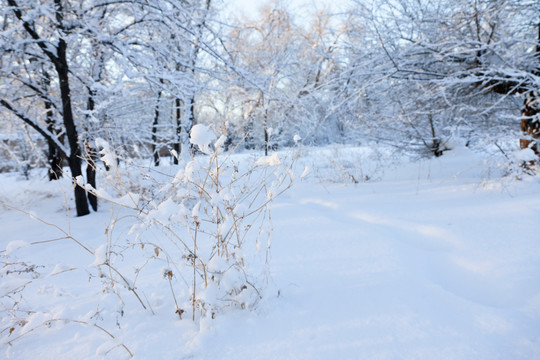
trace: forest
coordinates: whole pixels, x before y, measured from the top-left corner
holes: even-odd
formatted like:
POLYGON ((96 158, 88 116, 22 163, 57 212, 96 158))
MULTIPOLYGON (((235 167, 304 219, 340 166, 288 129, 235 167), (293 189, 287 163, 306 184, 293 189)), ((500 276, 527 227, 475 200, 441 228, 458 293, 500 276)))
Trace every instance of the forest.
MULTIPOLYGON (((540 142, 540 1, 534 0, 350 0, 335 8, 316 6, 299 10, 284 0, 263 1, 253 17, 235 15, 226 0, 0 0, 0 188, 0 220, 7 236, 0 244, 0 349, 10 358, 32 358, 33 352, 15 343, 31 344, 34 333, 57 340, 48 358, 151 358, 150 345, 133 341, 155 331, 169 340, 161 344, 162 358, 330 358, 334 350, 344 358, 357 358, 360 350, 369 358, 399 358, 403 336, 416 322, 407 312, 393 315, 381 310, 382 318, 400 319, 403 332, 394 335, 390 353, 383 344, 351 345, 346 338, 359 324, 342 327, 327 350, 308 352, 264 332, 259 339, 250 334, 263 328, 280 329, 280 325, 260 313, 301 314, 293 299, 317 298, 321 290, 315 285, 290 289, 285 271, 315 279, 302 259, 292 267, 285 259, 310 249, 306 258, 323 264, 326 250, 334 261, 320 281, 328 285, 334 283, 329 274, 350 260, 353 268, 361 265, 348 257, 348 247, 372 254, 368 266, 380 251, 394 292, 401 272, 391 268, 392 248, 403 257, 407 271, 406 309, 420 304, 411 294, 426 291, 436 304, 451 300, 417 283, 431 268, 444 289, 487 306, 513 309, 508 317, 486 311, 477 323, 490 324, 486 334, 505 334, 507 322, 524 329, 498 348, 496 338, 486 335, 466 349, 452 347, 468 340, 449 330, 432 339, 437 352, 418 340, 404 358, 433 358, 445 347, 449 359, 472 359, 474 354, 502 353, 502 358, 529 358, 538 354, 540 300, 538 257, 538 198, 540 142), (495 272, 509 245, 501 240, 516 241, 511 265, 525 272, 495 272), (87 328, 80 336, 90 345, 71 347, 70 326, 87 328), (515 281, 509 299, 487 285, 515 281), (243 342, 227 343, 227 331, 261 345, 255 348, 243 342), (450 266, 439 269, 424 251, 434 251, 433 257, 450 266), (383 242, 349 242, 359 234, 383 242), (342 250, 333 259, 333 245, 325 241, 336 238, 342 250), (462 269, 491 278, 475 282, 462 269), (505 200, 513 203, 499 219, 494 209, 504 209, 505 200), (475 205, 480 209, 469 218, 460 217, 475 205), (444 194, 454 191, 462 209, 444 194), (172 345, 171 333, 177 333, 183 344, 172 345), (282 346, 276 354, 266 348, 276 342, 282 346), (457 234, 449 227, 452 217, 459 223, 457 234), (489 232, 498 224, 506 226, 497 234, 489 232), (326 234, 332 226, 344 236, 326 234), (497 242, 489 252, 488 234, 497 242), (149 322, 143 330, 136 326, 137 321, 149 322), (321 230, 306 237, 312 225, 321 230), (393 211, 406 202, 404 213, 393 211), (370 201, 370 190, 381 197, 370 201), (402 203, 386 204, 393 196, 402 203)), ((452 311, 476 317, 475 308, 456 303, 452 311)), ((388 306, 399 306, 385 290, 375 289, 388 306)), ((316 312, 335 302, 322 296, 312 310, 316 312)), ((376 323, 383 338, 394 325, 376 323)), ((365 298, 361 302, 366 310, 379 301, 365 298)), ((303 335, 296 339, 307 348, 314 344, 303 335)), ((300 333, 314 324, 302 317, 300 333)), ((458 332, 470 325, 465 319, 452 329, 458 332)), ((430 324, 441 316, 423 313, 430 324)), ((361 334, 373 334, 363 322, 361 334)))
MULTIPOLYGON (((294 145, 293 137, 298 134, 306 145, 325 145, 334 143, 386 145, 402 152, 413 152, 421 156, 438 156, 444 154, 446 139, 457 133, 471 146, 485 150, 494 146, 507 153, 519 143, 537 154, 538 118, 540 7, 537 1, 372 1, 352 1, 347 12, 335 14, 319 11, 300 21, 282 5, 273 2, 262 8, 258 19, 245 22, 224 18, 223 3, 208 1, 42 1, 6 0, 1 9, 1 123, 3 170, 18 171, 48 165, 50 180, 61 177, 63 164, 67 162, 70 178, 81 176, 86 165, 87 182, 96 188, 94 171, 99 139, 104 140, 122 158, 139 158, 160 165, 162 155, 177 163, 177 157, 189 147, 189 132, 194 124, 208 124, 218 134, 226 136, 225 148, 274 150, 294 145)), ((89 214, 86 195, 81 187, 74 187, 78 216, 89 214)))

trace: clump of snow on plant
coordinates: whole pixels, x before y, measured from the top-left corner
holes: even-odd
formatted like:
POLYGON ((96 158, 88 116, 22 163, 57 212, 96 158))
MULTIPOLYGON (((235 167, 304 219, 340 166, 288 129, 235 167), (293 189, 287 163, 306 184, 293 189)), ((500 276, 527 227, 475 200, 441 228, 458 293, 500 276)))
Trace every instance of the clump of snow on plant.
POLYGON ((529 161, 533 161, 537 160, 537 156, 532 149, 528 148, 524 149, 522 149, 518 151, 517 151, 513 154, 516 160, 521 161, 525 161, 525 162, 529 161))
POLYGON ((215 137, 213 131, 207 126, 203 124, 197 124, 192 127, 190 134, 190 141, 192 145, 197 145, 200 150, 204 153, 208 155, 211 153, 210 145, 215 137))
POLYGON ((15 251, 22 248, 30 246, 31 245, 26 242, 21 240, 16 240, 8 243, 5 250, 6 255, 9 255, 15 251))
POLYGON ((281 162, 279 158, 278 153, 274 153, 273 155, 267 156, 261 157, 261 158, 257 160, 256 164, 262 166, 276 166, 281 164, 281 162))
POLYGON ((116 156, 110 147, 109 143, 103 139, 99 138, 98 137, 95 141, 97 147, 102 149, 98 152, 101 154, 101 159, 107 166, 111 167, 115 167, 116 165, 116 156))

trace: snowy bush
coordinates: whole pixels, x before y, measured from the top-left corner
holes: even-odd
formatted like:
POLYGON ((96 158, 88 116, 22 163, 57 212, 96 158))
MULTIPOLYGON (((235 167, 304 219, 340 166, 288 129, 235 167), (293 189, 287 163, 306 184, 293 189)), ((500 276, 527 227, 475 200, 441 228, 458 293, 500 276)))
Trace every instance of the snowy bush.
POLYGON ((104 228, 90 233, 105 234, 101 236, 71 233, 68 216, 68 226, 56 225, 26 211, 22 212, 50 230, 50 234, 34 243, 11 241, 5 251, 0 251, 1 304, 3 313, 0 329, 0 340, 11 345, 30 334, 38 334, 52 327, 60 331, 70 324, 100 332, 111 341, 101 345, 105 354, 114 349, 119 354, 132 356, 131 350, 110 331, 116 327, 120 329, 129 324, 141 309, 181 319, 209 319, 231 309, 254 309, 267 291, 271 242, 270 203, 293 184, 293 160, 282 154, 259 157, 242 155, 237 162, 223 151, 224 136, 216 140, 210 129, 203 125, 195 125, 191 134, 191 143, 203 154, 181 160, 178 167, 147 168, 136 162, 117 164, 115 150, 100 140, 100 158, 109 164, 109 171, 97 169, 101 182, 97 190, 78 178, 76 182, 110 205, 111 216, 104 228), (72 293, 86 298, 83 302, 69 305, 75 311, 65 311, 40 305, 49 294, 48 288, 63 299, 71 299, 72 293), (24 247, 43 246, 43 250, 60 257, 49 264, 27 257, 24 247), (72 282, 66 290, 52 283, 55 276, 68 272, 79 279, 75 290, 72 282), (63 258, 61 252, 63 240, 76 246, 80 260, 63 258))
POLYGON ((318 169, 314 174, 315 178, 321 182, 348 184, 356 184, 379 180, 387 169, 395 166, 396 160, 392 158, 392 153, 389 149, 377 145, 358 147, 339 145, 333 145, 326 148, 314 148, 310 149, 311 156, 318 160, 308 165, 310 168, 318 169))
MULTIPOLYGON (((267 272, 270 255, 270 213, 269 206, 273 199, 291 186, 294 177, 291 162, 281 160, 277 153, 257 159, 253 158, 242 164, 234 162, 223 150, 226 137, 222 136, 216 140, 213 132, 206 125, 195 125, 191 132, 191 144, 203 155, 181 160, 175 176, 164 176, 146 169, 138 178, 147 180, 139 183, 140 196, 130 196, 138 202, 130 207, 138 209, 138 223, 130 228, 129 237, 134 240, 130 249, 110 248, 106 250, 109 254, 122 254, 125 258, 132 249, 142 249, 149 263, 160 264, 159 274, 153 266, 153 276, 158 276, 168 282, 177 313, 180 318, 188 314, 194 320, 199 317, 213 317, 227 308, 253 309, 262 297, 267 279, 267 272)), ((118 260, 122 257, 103 254, 103 262, 110 258, 118 260)), ((101 152, 105 159, 112 155, 106 150, 101 152)), ((110 179, 119 179, 114 175, 108 175, 110 179)), ((122 201, 112 200, 118 205, 122 201)), ((135 276, 142 270, 137 268, 135 276)))

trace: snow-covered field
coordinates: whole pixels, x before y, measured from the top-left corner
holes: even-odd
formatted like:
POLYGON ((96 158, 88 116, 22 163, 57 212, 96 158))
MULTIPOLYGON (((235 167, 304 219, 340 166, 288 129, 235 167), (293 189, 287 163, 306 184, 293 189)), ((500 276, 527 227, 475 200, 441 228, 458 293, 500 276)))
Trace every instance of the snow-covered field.
MULTIPOLYGON (((65 208, 73 205, 68 181, 49 183, 43 179, 23 180, 16 174, 0 175, 0 217, 0 258, 5 270, 8 263, 19 261, 19 272, 2 270, 0 280, 1 311, 0 332, 0 359, 128 359, 131 354, 138 359, 540 359, 540 176, 526 177, 521 181, 503 181, 482 157, 465 149, 450 151, 441 158, 401 165, 369 176, 374 181, 339 183, 328 162, 335 155, 321 156, 320 150, 304 149, 300 163, 310 165, 311 174, 295 181, 295 186, 272 203, 272 240, 271 283, 255 311, 232 310, 213 319, 204 318, 196 322, 176 316, 168 281, 156 282, 138 278, 144 310, 136 296, 128 291, 117 294, 97 267, 93 252, 106 241, 119 242, 128 237, 129 217, 119 221, 111 235, 110 221, 123 216, 104 204, 98 213, 78 219, 65 208), (19 317, 21 321, 14 327, 13 319, 19 317), (92 251, 86 252, 75 240, 92 251), (6 205, 29 212, 24 214, 6 205)), ((365 179, 370 165, 366 156, 361 177, 365 179)), ((124 268, 140 266, 124 259, 124 268)), ((360 155, 348 159, 358 161, 360 155)))

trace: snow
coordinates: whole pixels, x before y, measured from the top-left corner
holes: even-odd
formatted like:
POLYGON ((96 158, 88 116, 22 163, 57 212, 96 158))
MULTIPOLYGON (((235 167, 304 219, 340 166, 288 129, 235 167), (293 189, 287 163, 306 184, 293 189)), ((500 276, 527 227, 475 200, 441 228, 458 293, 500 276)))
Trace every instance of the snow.
POLYGON ((105 244, 101 244, 95 251, 94 254, 95 258, 91 266, 96 266, 104 264, 106 262, 107 256, 106 251, 107 249, 105 244))
POLYGON ((101 154, 101 159, 107 166, 111 167, 115 167, 116 165, 116 157, 106 140, 99 138, 98 137, 95 141, 98 148, 102 148, 99 150, 100 156, 101 154))
POLYGON ((211 144, 215 137, 213 131, 207 126, 203 124, 197 124, 192 127, 190 134, 190 141, 192 145, 197 145, 202 152, 206 154, 210 154, 211 152, 209 145, 211 144))
MULTIPOLYGON (((304 149, 297 168, 304 173, 289 191, 273 200, 272 211, 273 232, 270 271, 271 281, 255 311, 235 310, 215 317, 193 320, 178 316, 164 268, 176 276, 174 264, 167 264, 176 255, 156 252, 154 247, 144 248, 152 257, 168 259, 155 266, 127 257, 122 260, 118 272, 140 269, 127 283, 110 284, 104 274, 113 271, 104 265, 108 243, 140 247, 130 236, 130 209, 121 210, 112 232, 111 217, 117 209, 103 203, 99 212, 78 219, 65 208, 72 203, 70 179, 50 183, 40 179, 39 196, 30 196, 36 187, 36 180, 23 181, 11 174, 0 174, 0 201, 33 213, 39 219, 58 226, 93 252, 89 253, 58 230, 6 206, 0 209, 3 236, 0 240, 0 258, 4 264, 17 262, 20 266, 0 269, 0 292, 19 300, 17 315, 25 322, 12 327, 9 313, 4 309, 0 321, 0 358, 13 359, 128 359, 133 352, 135 359, 519 359, 540 359, 540 184, 539 176, 529 176, 520 181, 507 181, 492 175, 496 172, 486 159, 460 146, 439 158, 386 168, 379 180, 362 183, 327 181, 320 171, 332 169, 332 150, 304 149), (147 309, 143 309, 133 290, 140 296, 147 309)), ((349 149, 342 163, 356 163, 366 149, 349 149)), ((211 144, 204 130, 193 138, 198 146, 211 144)), ((178 177, 189 176, 173 166, 159 169, 178 177)), ((237 163, 246 162, 249 154, 235 155, 237 163)), ((203 295, 211 298, 216 290, 209 287, 203 295)), ((218 258, 208 266, 219 269, 218 258)), ((10 300, 4 295, 0 299, 5 306, 10 300)), ((268 165, 275 153, 259 165, 268 165)), ((165 218, 169 208, 159 208, 165 218)))
POLYGON ((271 155, 262 157, 257 160, 256 165, 265 166, 276 166, 281 164, 278 153, 276 152, 271 155))
POLYGON ((519 161, 533 161, 537 159, 536 155, 532 149, 528 148, 524 149, 522 149, 514 153, 514 158, 519 161))
POLYGON ((20 240, 17 240, 9 242, 5 248, 5 251, 6 255, 9 255, 18 249, 30 246, 30 244, 24 241, 20 240))

